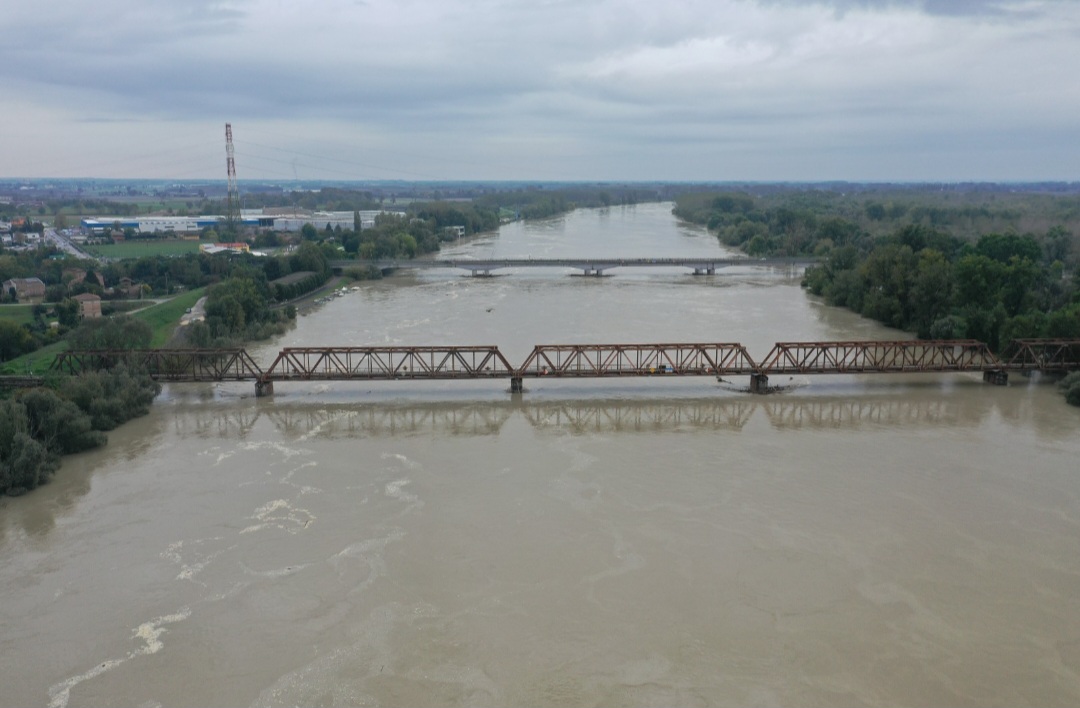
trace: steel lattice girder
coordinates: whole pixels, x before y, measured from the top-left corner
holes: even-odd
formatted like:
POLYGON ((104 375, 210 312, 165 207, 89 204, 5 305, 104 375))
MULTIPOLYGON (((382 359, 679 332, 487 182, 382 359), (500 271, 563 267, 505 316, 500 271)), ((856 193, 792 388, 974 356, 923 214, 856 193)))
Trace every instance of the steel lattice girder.
POLYGON ((264 381, 274 381, 323 379, 328 380, 506 378, 515 371, 496 346, 399 346, 395 347, 308 347, 283 349, 265 374, 264 381))
POLYGON ((255 380, 262 376, 262 371, 244 349, 137 349, 133 350, 89 350, 62 352, 56 356, 50 368, 75 374, 91 371, 106 370, 126 362, 143 369, 154 379, 176 381, 196 381, 255 380))
POLYGON ((760 372, 767 374, 792 373, 879 373, 963 371, 979 371, 1000 369, 1004 366, 990 351, 986 344, 973 340, 938 340, 934 341, 902 340, 898 341, 797 342, 777 343, 760 365, 760 372))
POLYGON ((1015 370, 1068 371, 1080 369, 1080 339, 1020 339, 1012 341, 1006 349, 1007 359, 1006 367, 1015 370))
POLYGON ((573 377, 638 376, 660 374, 687 375, 729 375, 749 373, 755 370, 756 366, 744 347, 737 343, 684 344, 603 344, 581 345, 537 345, 516 373, 520 377, 538 377, 542 376, 573 377))

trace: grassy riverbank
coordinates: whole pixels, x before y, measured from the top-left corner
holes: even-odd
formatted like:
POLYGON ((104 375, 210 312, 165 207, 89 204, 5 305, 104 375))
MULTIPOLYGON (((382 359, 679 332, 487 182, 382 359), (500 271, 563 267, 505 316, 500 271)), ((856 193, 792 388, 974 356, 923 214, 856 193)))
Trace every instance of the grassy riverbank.
MULTIPOLYGON (((179 295, 167 301, 155 304, 133 312, 130 316, 143 321, 150 325, 153 333, 150 346, 155 347, 162 347, 170 340, 178 325, 181 317, 190 308, 205 294, 205 288, 199 288, 179 295)), ((67 349, 68 345, 65 339, 54 343, 0 365, 0 371, 15 374, 41 374, 46 372, 57 354, 67 349)))
POLYGON ((170 300, 136 312, 132 316, 147 322, 153 330, 150 346, 155 348, 164 346, 171 338, 182 317, 205 293, 205 288, 199 288, 180 294, 170 300))

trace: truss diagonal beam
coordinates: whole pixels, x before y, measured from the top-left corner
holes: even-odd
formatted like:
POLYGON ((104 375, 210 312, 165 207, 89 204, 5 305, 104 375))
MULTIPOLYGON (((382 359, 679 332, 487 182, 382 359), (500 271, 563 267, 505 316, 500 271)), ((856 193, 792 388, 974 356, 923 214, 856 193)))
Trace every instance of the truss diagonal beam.
POLYGON ((777 343, 760 364, 760 373, 771 374, 794 373, 888 373, 921 372, 976 371, 999 370, 1004 366, 990 351, 986 344, 972 340, 904 340, 900 341, 865 341, 789 342, 777 343))
POLYGON ((123 363, 145 370, 153 379, 167 381, 200 381, 213 382, 229 380, 258 380, 264 373, 244 349, 135 349, 131 350, 88 350, 61 352, 55 358, 50 369, 74 374, 111 369, 123 363))
POLYGON ((465 379, 486 378, 509 378, 515 371, 496 346, 402 346, 398 347, 296 347, 283 349, 264 375, 264 381, 315 380, 465 379))
POLYGON ((699 376, 730 375, 752 373, 757 366, 744 347, 737 343, 682 344, 643 344, 537 345, 517 371, 517 377, 597 377, 662 375, 699 376))
POLYGON ((1020 339, 1011 341, 1005 350, 1006 367, 1012 370, 1054 372, 1080 370, 1080 339, 1020 339))

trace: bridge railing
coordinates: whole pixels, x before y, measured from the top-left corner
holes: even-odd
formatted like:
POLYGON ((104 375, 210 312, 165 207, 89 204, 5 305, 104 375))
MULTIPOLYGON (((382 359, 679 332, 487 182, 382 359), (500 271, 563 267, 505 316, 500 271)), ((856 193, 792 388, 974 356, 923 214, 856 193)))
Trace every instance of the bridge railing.
POLYGON ((517 377, 577 377, 669 375, 732 375, 750 373, 757 367, 744 347, 737 343, 709 343, 705 344, 611 344, 537 345, 517 371, 517 377))
POLYGON ((283 349, 265 373, 265 381, 309 380, 433 379, 510 378, 515 370, 495 346, 384 346, 380 347, 308 347, 283 349))

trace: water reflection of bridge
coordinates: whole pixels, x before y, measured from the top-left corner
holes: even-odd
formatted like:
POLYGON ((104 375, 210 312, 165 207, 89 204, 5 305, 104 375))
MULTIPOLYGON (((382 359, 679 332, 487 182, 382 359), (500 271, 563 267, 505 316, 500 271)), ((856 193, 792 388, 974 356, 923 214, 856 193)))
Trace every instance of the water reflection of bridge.
POLYGON ((178 432, 206 437, 244 438, 263 420, 269 421, 285 441, 299 438, 334 439, 429 436, 497 436, 514 417, 520 417, 537 433, 635 433, 693 431, 740 431, 754 420, 764 421, 771 429, 850 429, 978 425, 993 409, 1009 419, 1018 414, 1001 408, 1001 402, 991 397, 945 397, 907 393, 895 396, 851 397, 690 398, 642 401, 618 399, 580 399, 536 402, 506 401, 460 404, 296 404, 218 409, 208 415, 183 415, 186 404, 178 407, 175 424, 178 432))

